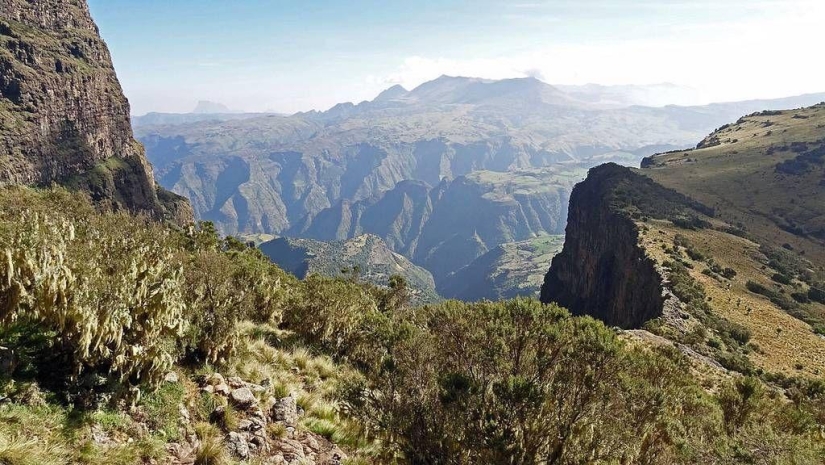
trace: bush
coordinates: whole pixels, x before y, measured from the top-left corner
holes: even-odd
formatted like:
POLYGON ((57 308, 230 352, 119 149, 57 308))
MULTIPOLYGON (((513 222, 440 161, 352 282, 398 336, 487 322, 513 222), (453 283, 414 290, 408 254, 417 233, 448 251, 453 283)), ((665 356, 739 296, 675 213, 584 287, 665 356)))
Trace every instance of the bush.
POLYGON ((59 335, 57 349, 71 357, 72 379, 77 380, 83 371, 111 373, 116 381, 157 383, 176 359, 175 341, 186 327, 180 270, 172 266, 173 256, 165 246, 169 234, 159 226, 140 221, 131 221, 122 215, 99 217, 98 221, 76 225, 70 219, 28 212, 17 219, 15 228, 3 251, 5 258, 0 274, 0 324, 7 326, 24 319, 34 322, 45 331, 53 331, 59 335), (110 232, 120 227, 118 235, 110 232))
POLYGON ((344 355, 361 350, 364 345, 368 344, 370 335, 382 326, 378 321, 382 319, 377 303, 368 288, 353 282, 314 275, 307 278, 298 292, 292 295, 283 321, 286 328, 292 330, 304 340, 337 355, 344 355))
POLYGON ((0 344, 19 343, 19 329, 26 328, 28 341, 54 340, 50 347, 39 343, 22 350, 25 360, 20 370, 43 365, 42 377, 55 386, 68 382, 78 388, 85 380, 101 375, 108 378, 108 389, 138 395, 137 385, 155 386, 184 352, 200 352, 202 360, 219 361, 232 351, 237 321, 246 317, 261 322, 279 323, 287 291, 295 282, 258 252, 232 239, 220 240, 209 222, 184 233, 146 219, 125 214, 101 214, 94 212, 82 197, 59 190, 43 192, 8 190, 0 192, 0 315, 0 344))
POLYGON ((783 274, 779 273, 774 273, 776 274, 773 274, 771 279, 776 282, 785 285, 790 285, 792 282, 792 278, 783 274))
POLYGON ((260 252, 230 238, 220 242, 211 224, 204 223, 187 237, 189 252, 181 254, 181 260, 184 271, 186 298, 188 305, 187 318, 192 323, 186 337, 186 349, 198 359, 221 364, 233 353, 238 336, 238 323, 246 319, 261 323, 280 323, 284 306, 287 301, 288 289, 295 286, 295 280, 273 265, 260 252))
POLYGON ((767 297, 773 303, 782 309, 788 312, 798 312, 799 308, 797 303, 788 299, 782 295, 760 284, 753 281, 748 281, 746 284, 746 288, 751 292, 767 297))
POLYGON ((396 332, 379 356, 385 360, 363 380, 347 388, 348 405, 364 423, 384 427, 397 450, 414 463, 532 463, 546 460, 553 463, 577 463, 606 461, 625 454, 650 463, 678 452, 675 443, 710 451, 705 439, 722 434, 722 413, 689 378, 688 363, 676 348, 636 349, 625 347, 607 327, 589 318, 572 318, 560 308, 522 299, 507 302, 469 304, 449 302, 420 310, 410 317, 415 324, 407 331, 396 332))
POLYGON ((811 299, 810 299, 808 294, 803 292, 795 292, 791 294, 791 296, 795 301, 801 304, 806 304, 811 302, 811 299))
POLYGON ((820 287, 811 287, 808 292, 808 298, 813 301, 823 304, 825 304, 825 290, 825 286, 820 287))

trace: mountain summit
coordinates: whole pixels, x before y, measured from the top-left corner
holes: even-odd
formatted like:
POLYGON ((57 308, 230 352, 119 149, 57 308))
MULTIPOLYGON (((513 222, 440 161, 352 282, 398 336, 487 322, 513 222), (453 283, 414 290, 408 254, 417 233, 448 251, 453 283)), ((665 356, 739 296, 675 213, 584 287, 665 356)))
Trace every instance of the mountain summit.
POLYGON ((400 85, 394 85, 379 94, 372 102, 381 102, 395 100, 403 97, 407 95, 408 91, 404 87, 400 85))
POLYGON ((513 102, 570 106, 582 106, 583 104, 570 97, 566 94, 550 85, 531 77, 500 80, 489 80, 477 78, 445 76, 445 75, 421 85, 410 92, 409 98, 419 103, 434 104, 473 104, 477 105, 509 103, 513 102))
POLYGON ((220 103, 201 100, 203 101, 199 101, 196 107, 191 113, 198 114, 229 114, 234 112, 225 105, 220 103))

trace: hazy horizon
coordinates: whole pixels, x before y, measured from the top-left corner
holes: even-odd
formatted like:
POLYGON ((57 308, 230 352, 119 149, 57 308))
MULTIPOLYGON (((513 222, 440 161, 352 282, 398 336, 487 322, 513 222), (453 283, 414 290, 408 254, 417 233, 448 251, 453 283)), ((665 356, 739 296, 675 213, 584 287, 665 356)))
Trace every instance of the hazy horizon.
POLYGON ((382 3, 325 1, 306 4, 244 0, 228 3, 215 0, 163 2, 159 1, 90 0, 91 10, 111 50, 118 74, 135 115, 153 112, 191 112, 200 100, 215 101, 237 111, 272 111, 284 113, 327 109, 339 102, 371 100, 383 90, 398 83, 409 90, 443 74, 494 79, 532 76, 552 85, 643 85, 669 83, 694 90, 686 94, 692 104, 780 97, 825 91, 820 79, 825 67, 806 51, 820 40, 818 30, 825 17, 825 4, 812 0, 782 0, 713 2, 616 0, 560 1, 517 3, 486 0, 471 3, 453 0, 416 5, 399 2, 382 3))

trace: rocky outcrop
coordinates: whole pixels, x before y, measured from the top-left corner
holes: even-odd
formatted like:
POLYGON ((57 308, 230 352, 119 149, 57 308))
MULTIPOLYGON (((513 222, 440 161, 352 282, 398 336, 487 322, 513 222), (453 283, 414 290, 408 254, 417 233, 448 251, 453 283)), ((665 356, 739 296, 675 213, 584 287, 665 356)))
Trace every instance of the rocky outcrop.
POLYGON ((479 171, 449 181, 445 180, 432 188, 420 181, 404 181, 380 196, 356 202, 344 202, 320 212, 300 226, 290 230, 287 235, 324 240, 339 240, 366 233, 379 235, 395 250, 431 272, 437 281, 458 270, 499 245, 562 232, 567 213, 566 201, 574 183, 583 177, 585 169, 571 166, 564 168, 550 168, 502 173, 479 171))
POLYGON ((637 228, 628 211, 622 209, 619 195, 623 188, 643 181, 641 176, 617 165, 609 164, 592 169, 585 181, 575 187, 571 196, 564 248, 554 259, 541 291, 542 303, 556 302, 577 315, 591 315, 611 325, 627 328, 638 328, 646 321, 661 315, 664 301, 662 279, 654 261, 647 257, 640 245, 637 228))
POLYGON ((433 278, 427 270, 415 265, 403 256, 392 251, 382 239, 374 235, 362 235, 347 240, 326 242, 307 239, 278 238, 260 245, 261 251, 280 267, 302 279, 313 274, 335 277, 342 277, 342 270, 350 271, 356 266, 360 279, 378 286, 388 286, 392 275, 399 275, 405 278, 413 300, 417 303, 429 303, 438 299, 433 278))
MULTIPOLYGON (((207 376, 200 376, 196 380, 200 386, 200 392, 218 404, 210 414, 210 421, 223 427, 225 431, 219 430, 224 447, 233 459, 258 463, 289 465, 340 465, 348 459, 347 454, 338 446, 325 437, 305 429, 298 422, 304 412, 298 405, 293 395, 278 399, 271 397, 263 401, 257 398, 267 391, 267 387, 247 382, 237 377, 224 378, 220 373, 207 376), (231 416, 226 415, 231 407, 231 416)), ((176 465, 189 465, 197 463, 198 450, 202 450, 204 440, 195 434, 180 434, 185 441, 166 444, 168 456, 164 462, 176 465)), ((193 426, 188 407, 182 403, 179 407, 181 431, 185 432, 193 426)))
POLYGON ((57 183, 88 192, 91 198, 105 207, 143 212, 181 222, 192 221, 192 210, 181 197, 157 188, 141 145, 134 140, 129 120, 129 105, 118 82, 109 53, 83 0, 0 0, 0 186, 15 184, 46 186, 57 183))

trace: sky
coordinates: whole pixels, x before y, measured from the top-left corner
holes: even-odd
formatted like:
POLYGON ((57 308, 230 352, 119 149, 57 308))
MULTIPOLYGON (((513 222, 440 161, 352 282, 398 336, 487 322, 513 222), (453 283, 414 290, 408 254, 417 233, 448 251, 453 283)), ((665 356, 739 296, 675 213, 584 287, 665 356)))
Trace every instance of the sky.
POLYGON ((551 84, 597 84, 610 85, 671 83, 692 89, 697 103, 779 97, 825 91, 825 64, 820 56, 825 20, 825 0, 562 0, 546 1, 454 0, 382 1, 182 0, 89 0, 91 11, 113 55, 116 69, 134 113, 191 111, 200 99, 221 102, 233 110, 289 112, 324 110, 340 102, 370 100, 385 88, 399 83, 408 89, 444 74, 497 79, 532 76, 551 84))

